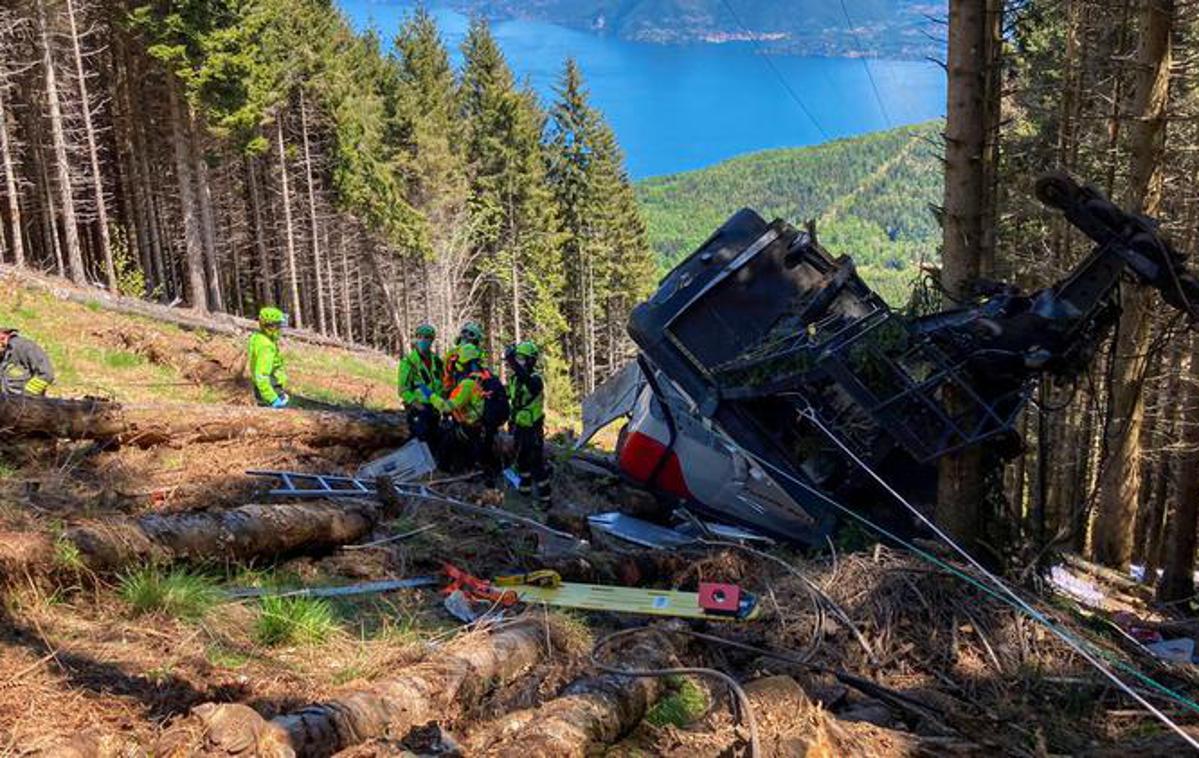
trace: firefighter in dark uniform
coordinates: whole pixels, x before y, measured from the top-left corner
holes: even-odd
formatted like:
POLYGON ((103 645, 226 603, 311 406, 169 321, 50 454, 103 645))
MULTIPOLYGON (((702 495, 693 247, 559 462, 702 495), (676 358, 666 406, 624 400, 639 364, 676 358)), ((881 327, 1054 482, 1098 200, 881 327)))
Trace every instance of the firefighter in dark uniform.
POLYGON ((33 341, 20 335, 15 328, 0 328, 0 394, 15 395, 44 396, 55 379, 53 368, 49 358, 43 349, 33 341))

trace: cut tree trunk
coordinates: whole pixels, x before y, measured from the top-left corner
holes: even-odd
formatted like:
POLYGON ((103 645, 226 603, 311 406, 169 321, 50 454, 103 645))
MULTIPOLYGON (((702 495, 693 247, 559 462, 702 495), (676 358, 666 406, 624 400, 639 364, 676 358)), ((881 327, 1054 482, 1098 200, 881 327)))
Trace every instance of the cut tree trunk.
POLYGON ((516 624, 496 633, 465 636, 447 650, 411 667, 393 679, 376 682, 366 688, 348 691, 333 699, 267 720, 240 704, 206 704, 193 709, 190 716, 168 729, 157 746, 156 755, 171 756, 197 755, 328 756, 378 736, 401 735, 431 720, 444 720, 451 707, 476 704, 491 688, 513 681, 544 657, 544 625, 538 620, 516 624))
POLYGON ((407 437, 406 424, 401 414, 358 411, 328 411, 278 410, 266 408, 178 404, 132 405, 90 400, 65 400, 0 396, 0 436, 44 436, 105 441, 148 447, 163 444, 185 444, 240 439, 275 439, 299 442, 316 447, 343 445, 364 449, 378 449, 403 443, 407 437))
MULTIPOLYGON (((266 559, 302 554, 318 554, 365 538, 381 520, 393 514, 389 508, 373 501, 357 500, 334 502, 322 501, 282 504, 252 504, 230 509, 166 514, 153 514, 134 519, 118 517, 81 523, 68 529, 59 540, 75 546, 85 566, 93 572, 112 573, 130 566, 151 563, 165 564, 181 560, 212 561, 266 559)), ((0 532, 0 577, 12 578, 52 574, 58 567, 55 562, 56 543, 50 534, 23 532, 0 532)))
MULTIPOLYGON (((514 712, 477 728, 471 742, 470 754, 535 758, 583 757, 595 746, 614 743, 629 732, 639 723, 663 691, 663 679, 659 677, 633 677, 614 674, 601 675, 577 680, 566 687, 559 696, 535 708, 514 712)), ((622 649, 617 659, 638 669, 659 669, 671 666, 675 651, 667 639, 657 635, 643 635, 633 645, 622 649)))
POLYGON ((114 571, 130 565, 146 563, 166 563, 178 560, 245 560, 325 551, 360 539, 370 533, 385 513, 384 507, 373 501, 355 500, 351 502, 309 502, 265 505, 253 504, 227 510, 148 515, 137 519, 116 518, 88 523, 68 529, 63 538, 74 544, 88 567, 95 571, 114 571))

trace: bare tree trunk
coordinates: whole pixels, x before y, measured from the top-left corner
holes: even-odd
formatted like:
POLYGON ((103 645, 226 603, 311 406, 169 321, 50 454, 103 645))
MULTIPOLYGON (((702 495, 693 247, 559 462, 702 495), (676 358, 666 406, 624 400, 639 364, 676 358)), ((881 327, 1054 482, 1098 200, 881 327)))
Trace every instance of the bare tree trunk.
POLYGON ((65 132, 53 59, 52 45, 43 0, 35 0, 39 31, 43 50, 44 79, 49 110, 52 140, 54 148, 60 206, 66 244, 67 261, 70 277, 74 282, 82 284, 87 281, 77 223, 68 162, 65 132))
POLYGON ((3 165, 5 189, 9 213, 9 221, 14 261, 18 267, 25 267, 24 243, 22 234, 21 215, 17 186, 16 175, 8 133, 4 87, 0 85, 0 161, 3 165))
POLYGON ((41 182, 44 190, 45 202, 43 217, 43 232, 47 238, 45 243, 53 252, 58 276, 66 277, 66 268, 60 239, 58 235, 56 219, 57 213, 54 201, 54 189, 47 170, 45 157, 41 150, 37 151, 41 182))
POLYGON ((281 188, 284 217, 289 306, 296 327, 301 327, 303 324, 300 300, 295 245, 293 224, 290 200, 290 193, 283 128, 283 115, 281 111, 276 118, 276 129, 277 147, 281 180, 281 188))
POLYGON ((512 297, 513 331, 514 338, 517 343, 522 342, 521 315, 521 307, 520 290, 521 286, 519 265, 517 252, 514 249, 511 253, 511 275, 512 297))
POLYGON ((83 63, 82 53, 73 0, 66 0, 66 9, 70 29, 76 73, 81 101, 81 111, 91 172, 93 193, 95 197, 98 236, 100 252, 104 262, 106 279, 110 290, 117 291, 117 282, 110 237, 107 204, 105 199, 95 131, 91 116, 91 106, 83 63))
POLYGON ((195 197, 199 205, 201 237, 208 289, 209 305, 211 309, 222 313, 225 309, 221 287, 220 269, 216 254, 215 225, 208 169, 199 140, 198 130, 193 122, 190 130, 189 151, 193 169, 193 179, 195 183, 195 197))
POLYGON ((393 328, 399 333, 404 333, 404 324, 400 309, 393 295, 388 273, 379 259, 374 240, 366 240, 364 250, 369 264, 382 291, 386 307, 391 318, 393 328))
POLYGON ((63 537, 76 546, 88 567, 97 571, 114 571, 130 565, 186 559, 194 561, 267 559, 296 553, 325 551, 360 539, 369 534, 379 521, 386 508, 369 500, 357 500, 353 502, 317 502, 253 504, 227 510, 215 510, 169 514, 152 514, 136 519, 118 517, 72 527, 63 537))
POLYGON ((315 292, 317 311, 317 330, 325 334, 328 330, 326 321, 324 285, 323 281, 324 275, 319 240, 315 194, 310 147, 306 101, 302 87, 300 87, 299 99, 302 142, 304 155, 310 227, 312 260, 315 273, 316 288, 315 292))
POLYGON ((283 413, 257 407, 169 404, 141 405, 81 400, 54 400, 0 396, 0 430, 11 436, 46 435, 67 439, 101 440, 146 447, 185 440, 198 443, 242 439, 271 439, 297 441, 312 446, 348 445, 374 449, 402 443, 407 440, 407 428, 402 416, 394 413, 355 411, 311 411, 295 410, 283 413))
POLYGON ((339 245, 341 264, 341 288, 343 305, 342 309, 344 322, 343 338, 348 342, 354 342, 353 319, 353 315, 350 300, 350 276, 344 228, 339 238, 339 245))
POLYGON ((259 274, 255 289, 256 297, 260 307, 272 303, 274 297, 273 286, 274 277, 265 239, 261 207, 261 196, 254 159, 246 155, 244 162, 246 172, 251 214, 250 222, 253 228, 255 249, 259 264, 259 274))
MULTIPOLYGON (((603 673, 597 676, 576 680, 565 688, 560 695, 533 708, 515 711, 479 726, 470 742, 471 753, 479 755, 534 758, 583 758, 596 753, 597 746, 614 743, 637 726, 665 689, 663 679, 656 677, 637 678, 610 673, 603 673)), ((646 635, 635 644, 621 651, 620 661, 635 661, 638 668, 668 668, 674 660, 675 650, 666 637, 646 635)))
MULTIPOLYGON (((330 253, 323 257, 325 265, 325 279, 328 289, 328 296, 329 312, 328 317, 330 334, 335 338, 340 338, 340 330, 338 314, 338 300, 334 281, 333 257, 330 253)), ((329 232, 326 226, 322 243, 327 253, 331 251, 329 243, 329 232)))
MULTIPOLYGON (((983 227, 988 196, 988 114, 996 110, 986 102, 988 87, 989 39, 993 25, 989 4, 973 0, 949 0, 948 88, 943 226, 942 283, 949 296, 965 300, 975 280, 986 274, 984 247, 989 236, 983 227)), ((984 512, 984 466, 981 448, 974 447, 940 460, 935 521, 969 548, 981 537, 984 512)), ((952 410, 963 401, 946 391, 946 402, 952 410)))
POLYGON ((197 206, 189 147, 190 115, 178 92, 178 82, 168 73, 168 83, 171 111, 173 149, 185 235, 185 265, 187 276, 187 292, 193 309, 206 314, 209 310, 205 278, 202 221, 197 216, 197 206))
POLYGON ((1179 455, 1176 503, 1167 520, 1162 578, 1157 587, 1157 599, 1162 602, 1180 601, 1195 594, 1194 580, 1197 519, 1199 515, 1199 340, 1192 338, 1185 399, 1179 414, 1183 450, 1179 455))
POLYGON ((542 625, 534 619, 516 622, 492 634, 480 633, 464 636, 428 659, 363 688, 344 692, 327 702, 310 705, 267 721, 243 704, 205 704, 193 709, 192 716, 168 729, 156 745, 155 755, 243 756, 236 746, 257 746, 262 755, 329 756, 370 739, 387 735, 403 735, 413 728, 444 716, 455 705, 466 709, 478 702, 492 688, 512 682, 543 658, 546 644, 542 625))
MULTIPOLYGON (((1092 530, 1092 557, 1096 562, 1116 568, 1125 568, 1131 558, 1133 530, 1141 480, 1140 451, 1145 402, 1141 390, 1146 368, 1150 333, 1149 292, 1128 288, 1123 294, 1123 310, 1119 324, 1112 376, 1112 408, 1107 431, 1107 460, 1092 530)), ((1171 35, 1174 13, 1173 0, 1147 0, 1141 10, 1140 39, 1137 58, 1138 68, 1133 113, 1137 115, 1130 144, 1132 159, 1126 205, 1132 212, 1156 215, 1161 197, 1163 161, 1169 93, 1169 72, 1172 58, 1171 35)))

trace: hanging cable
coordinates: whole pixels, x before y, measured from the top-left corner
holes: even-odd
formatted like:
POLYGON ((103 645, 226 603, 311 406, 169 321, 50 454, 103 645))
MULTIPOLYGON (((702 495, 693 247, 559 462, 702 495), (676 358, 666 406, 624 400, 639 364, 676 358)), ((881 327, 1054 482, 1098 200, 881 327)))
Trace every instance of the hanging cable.
POLYGON ((724 7, 749 40, 758 50, 759 55, 771 70, 784 89, 816 128, 824 141, 829 141, 831 137, 818 120, 792 87, 787 79, 777 67, 770 54, 764 51, 759 41, 742 21, 729 0, 721 0, 724 7))
POLYGON ((888 129, 892 128, 892 121, 881 97, 880 91, 864 52, 864 45, 847 9, 846 0, 840 0, 840 6, 847 23, 848 29, 855 38, 859 49, 859 59, 868 78, 878 107, 888 129))
MULTIPOLYGON (((881 527, 800 480, 792 474, 748 450, 739 447, 743 453, 771 471, 817 496, 837 509, 905 547, 914 553, 973 585, 989 595, 1018 609, 1042 625, 1077 653, 1117 687, 1199 751, 1199 742, 1121 679, 1084 643, 1028 603, 954 541, 880 476, 835 435, 820 419, 817 413, 810 406, 801 411, 801 416, 810 421, 862 470, 878 483, 895 499, 960 555, 995 588, 990 587, 881 527)), ((1199 704, 1165 687, 1146 675, 1116 661, 1120 667, 1148 685, 1199 714, 1199 704)))

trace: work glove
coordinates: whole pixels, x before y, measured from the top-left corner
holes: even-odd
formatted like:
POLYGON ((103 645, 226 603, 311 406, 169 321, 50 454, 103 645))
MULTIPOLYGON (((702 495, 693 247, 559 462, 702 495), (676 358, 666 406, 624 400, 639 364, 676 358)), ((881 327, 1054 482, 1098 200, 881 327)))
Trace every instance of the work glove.
POLYGON ((40 396, 45 394, 50 384, 40 377, 32 377, 26 384, 25 389, 28 394, 40 396))
POLYGON ((420 385, 419 390, 426 402, 430 401, 434 393, 429 387, 425 385, 420 385))
POLYGON ((280 395, 271 403, 271 407, 276 409, 283 408, 287 406, 289 400, 288 396, 284 395, 280 395))

